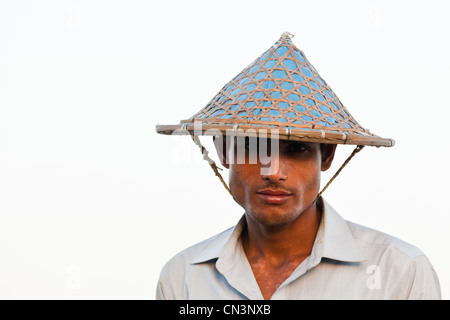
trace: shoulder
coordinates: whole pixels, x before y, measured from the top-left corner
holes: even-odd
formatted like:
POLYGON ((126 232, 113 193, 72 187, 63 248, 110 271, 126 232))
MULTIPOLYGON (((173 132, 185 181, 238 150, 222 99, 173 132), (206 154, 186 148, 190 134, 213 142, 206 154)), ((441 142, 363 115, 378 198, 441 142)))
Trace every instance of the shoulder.
POLYGON ((424 255, 422 251, 416 247, 404 241, 383 232, 346 220, 327 202, 323 200, 324 204, 324 222, 325 228, 330 236, 331 232, 333 236, 329 237, 334 242, 338 242, 342 239, 348 239, 351 246, 356 245, 364 256, 369 260, 379 260, 381 255, 386 256, 388 252, 395 256, 407 259, 414 259, 419 256, 424 255))
POLYGON ((178 253, 167 262, 163 269, 172 268, 178 265, 183 264, 189 264, 202 262, 218 258, 221 250, 232 233, 235 227, 232 227, 222 232, 189 247, 178 253))
POLYGON ((346 222, 355 240, 360 246, 364 247, 366 252, 369 248, 376 252, 382 252, 391 251, 395 255, 403 256, 406 260, 413 260, 420 256, 425 256, 425 254, 417 247, 409 243, 398 238, 383 232, 364 226, 348 221, 346 222))
POLYGON ((393 299, 441 299, 441 293, 438 277, 432 265, 426 256, 420 249, 413 245, 388 234, 351 222, 347 221, 347 224, 356 242, 367 259, 368 272, 376 270, 380 273, 381 277, 391 284, 389 290, 389 296, 393 299))
POLYGON ((175 299, 187 296, 186 289, 184 285, 187 276, 188 276, 192 266, 199 263, 213 260, 218 258, 223 247, 229 238, 235 228, 234 226, 218 234, 189 247, 178 253, 169 260, 162 268, 159 279, 157 289, 157 299, 175 299))

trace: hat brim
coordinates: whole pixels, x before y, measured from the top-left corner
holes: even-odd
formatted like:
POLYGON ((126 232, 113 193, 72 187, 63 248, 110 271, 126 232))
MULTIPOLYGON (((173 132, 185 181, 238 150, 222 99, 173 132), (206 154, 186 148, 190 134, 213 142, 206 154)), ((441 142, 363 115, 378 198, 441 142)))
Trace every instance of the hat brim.
POLYGON ((270 127, 256 127, 252 125, 203 124, 199 125, 194 123, 185 123, 176 125, 156 125, 156 132, 160 134, 171 135, 189 135, 193 134, 207 136, 228 135, 256 137, 276 138, 282 140, 310 142, 314 143, 341 144, 369 146, 382 147, 391 147, 395 145, 395 141, 392 139, 380 137, 369 132, 356 131, 351 129, 345 130, 341 128, 296 128, 292 129, 281 127, 282 128, 270 127))

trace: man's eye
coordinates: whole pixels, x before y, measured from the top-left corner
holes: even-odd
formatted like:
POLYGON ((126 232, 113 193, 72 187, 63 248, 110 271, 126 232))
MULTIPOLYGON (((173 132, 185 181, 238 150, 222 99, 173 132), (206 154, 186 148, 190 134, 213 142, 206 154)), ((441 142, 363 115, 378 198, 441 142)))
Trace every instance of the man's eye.
POLYGON ((304 144, 298 143, 292 143, 288 146, 287 151, 290 153, 300 153, 306 151, 307 149, 304 144))
POLYGON ((246 136, 245 143, 245 148, 246 150, 250 150, 254 151, 258 150, 258 141, 257 139, 247 138, 246 136))

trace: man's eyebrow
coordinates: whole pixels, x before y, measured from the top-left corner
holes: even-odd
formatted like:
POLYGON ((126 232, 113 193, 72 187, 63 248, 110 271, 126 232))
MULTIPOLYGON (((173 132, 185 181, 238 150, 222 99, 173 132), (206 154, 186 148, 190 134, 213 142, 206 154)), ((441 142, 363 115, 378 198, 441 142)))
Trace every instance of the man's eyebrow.
POLYGON ((288 144, 301 144, 307 146, 311 146, 311 143, 309 143, 302 141, 296 141, 290 140, 285 142, 288 144))

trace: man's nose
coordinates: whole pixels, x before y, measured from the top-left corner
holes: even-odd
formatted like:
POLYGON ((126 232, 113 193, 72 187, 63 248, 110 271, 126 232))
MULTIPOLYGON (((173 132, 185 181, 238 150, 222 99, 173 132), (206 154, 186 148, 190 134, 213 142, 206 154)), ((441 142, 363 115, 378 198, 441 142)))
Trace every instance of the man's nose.
POLYGON ((286 180, 288 176, 287 175, 287 170, 286 165, 285 165, 280 157, 278 152, 277 152, 275 153, 274 153, 269 157, 270 161, 268 164, 264 165, 261 166, 261 174, 263 179, 265 180, 269 180, 272 182, 277 182, 286 180))

